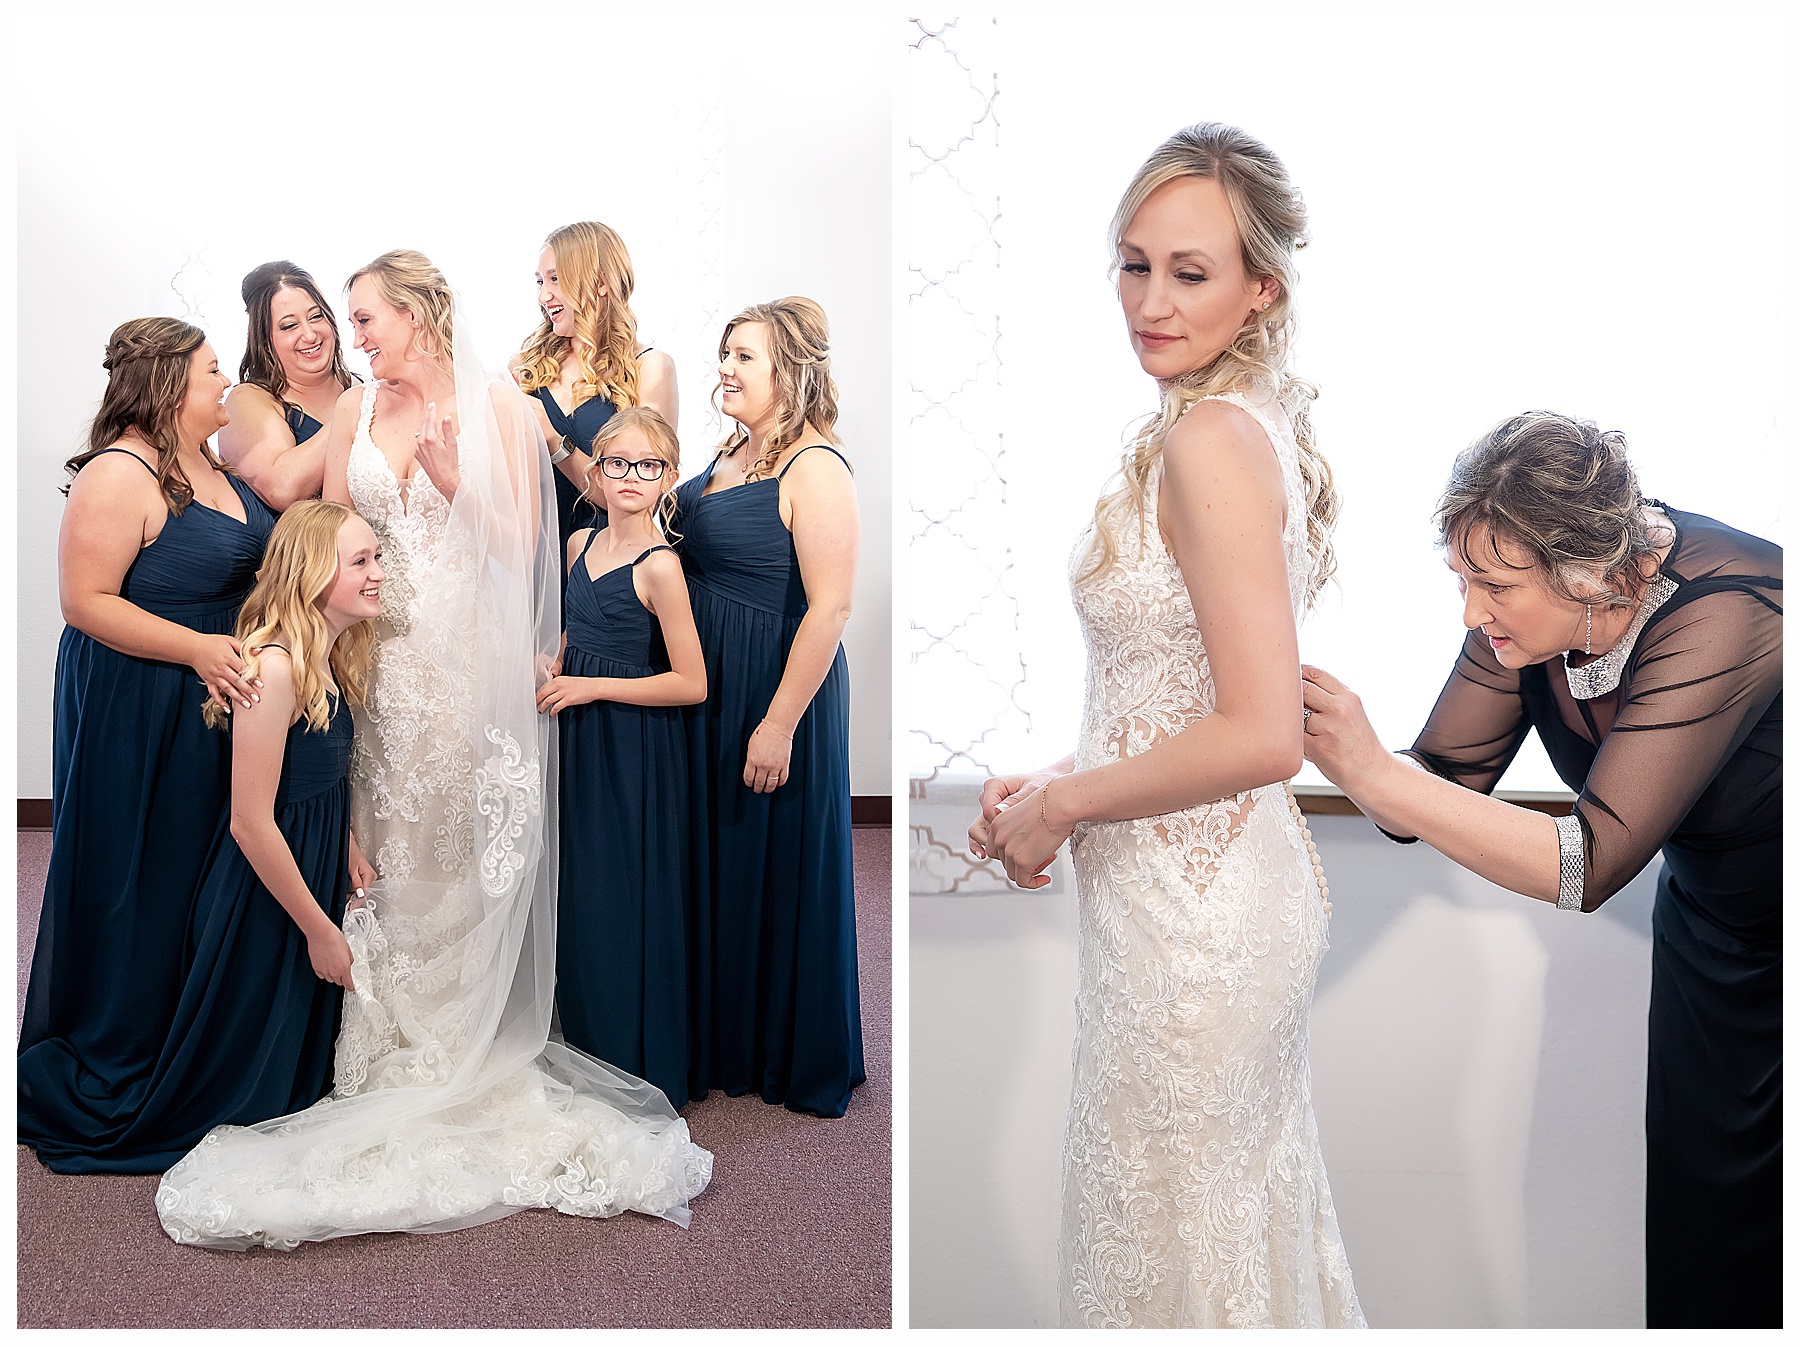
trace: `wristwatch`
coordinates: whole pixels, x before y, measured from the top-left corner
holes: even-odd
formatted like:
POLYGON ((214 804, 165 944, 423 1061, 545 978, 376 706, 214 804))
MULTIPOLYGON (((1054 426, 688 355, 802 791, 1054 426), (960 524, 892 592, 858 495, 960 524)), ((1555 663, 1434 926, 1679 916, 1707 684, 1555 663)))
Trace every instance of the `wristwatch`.
POLYGON ((564 435, 561 440, 560 447, 551 452, 550 461, 552 465, 559 464, 575 451, 576 446, 570 436, 564 435))

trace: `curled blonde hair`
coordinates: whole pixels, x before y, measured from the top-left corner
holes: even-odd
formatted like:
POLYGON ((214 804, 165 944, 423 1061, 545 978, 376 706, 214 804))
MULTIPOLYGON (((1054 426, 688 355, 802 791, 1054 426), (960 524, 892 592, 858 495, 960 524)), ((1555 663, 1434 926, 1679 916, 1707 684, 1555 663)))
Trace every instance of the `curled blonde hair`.
POLYGON ((1203 367, 1187 372, 1164 387, 1161 409, 1142 427, 1122 457, 1120 486, 1104 494, 1096 507, 1094 537, 1078 573, 1084 579, 1106 572, 1119 558, 1117 523, 1124 508, 1135 510, 1141 527, 1169 431, 1198 400, 1223 393, 1267 387, 1283 408, 1294 434, 1307 509, 1308 550, 1314 564, 1306 597, 1309 605, 1337 567, 1331 536, 1340 506, 1329 465, 1317 448, 1308 412, 1317 388, 1287 371, 1287 361, 1295 324, 1293 292, 1297 276, 1295 253, 1307 243, 1305 203, 1279 158, 1258 140, 1238 128, 1220 123, 1199 123, 1176 132, 1145 161, 1125 191, 1109 227, 1115 270, 1124 232, 1149 196, 1167 183, 1187 176, 1217 180, 1229 202, 1239 235, 1242 265, 1250 276, 1273 276, 1280 285, 1270 308, 1249 318, 1222 352, 1203 367))
POLYGON ((653 408, 644 405, 620 409, 604 423, 594 438, 592 459, 585 472, 583 492, 591 502, 604 507, 595 479, 600 473, 600 458, 605 455, 607 446, 629 432, 640 433, 666 465, 662 481, 658 483, 661 491, 655 511, 656 524, 664 537, 672 539, 676 536, 672 526, 677 506, 673 486, 680 474, 680 452, 678 435, 663 416, 653 408))
POLYGON ((386 252, 352 274, 344 286, 347 293, 359 279, 367 277, 374 280, 380 293, 389 304, 412 315, 421 324, 417 344, 420 352, 447 368, 451 365, 453 345, 453 294, 445 277, 423 254, 414 250, 400 249, 386 252))
POLYGON ((1622 433, 1600 430, 1595 423, 1546 411, 1529 411, 1506 419, 1458 455, 1434 516, 1441 546, 1457 551, 1468 564, 1478 564, 1468 551, 1470 529, 1486 527, 1496 552, 1502 541, 1523 551, 1553 593, 1569 602, 1615 607, 1630 606, 1657 568, 1657 553, 1668 540, 1665 531, 1652 528, 1622 433))
MULTIPOLYGON (((831 375, 828 320, 822 307, 810 298, 791 296, 746 308, 727 323, 718 346, 719 360, 725 360, 734 328, 755 321, 767 325, 778 419, 755 461, 746 466, 746 481, 767 477, 785 449, 796 443, 806 425, 835 444, 838 390, 831 375)), ((730 453, 748 441, 748 432, 740 426, 719 444, 719 453, 730 453)), ((720 386, 714 385, 715 407, 720 386)))
POLYGON ((634 289, 634 273, 628 252, 620 236, 603 222, 581 221, 557 229, 545 241, 555 257, 559 284, 576 317, 573 338, 559 337, 546 317, 526 341, 513 363, 521 388, 527 393, 555 384, 572 349, 578 367, 573 392, 576 407, 595 396, 605 396, 621 409, 640 403, 637 321, 629 302, 634 289))
MULTIPOLYGON (((363 707, 375 633, 373 621, 365 620, 348 627, 332 644, 322 605, 339 573, 338 538, 343 524, 358 515, 346 505, 322 500, 302 500, 281 514, 273 528, 254 586, 240 609, 235 633, 246 650, 245 677, 255 677, 260 666, 259 649, 278 635, 284 637, 291 662, 294 696, 312 731, 324 730, 332 717, 328 686, 318 667, 322 653, 329 648, 328 661, 341 696, 354 707, 363 707)), ((207 724, 220 728, 227 720, 225 709, 209 699, 202 713, 207 724)))

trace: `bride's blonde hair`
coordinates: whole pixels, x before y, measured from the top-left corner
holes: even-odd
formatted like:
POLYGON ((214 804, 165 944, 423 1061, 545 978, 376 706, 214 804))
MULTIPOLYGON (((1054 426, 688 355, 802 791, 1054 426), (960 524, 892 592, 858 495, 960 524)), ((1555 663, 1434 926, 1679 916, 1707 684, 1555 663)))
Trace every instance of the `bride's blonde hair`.
POLYGON ((416 250, 400 249, 388 251, 354 272, 344 286, 347 293, 359 279, 370 278, 388 305, 410 314, 418 323, 417 351, 449 369, 452 362, 454 297, 446 278, 426 256, 416 250))
POLYGON ((1292 294, 1297 276, 1295 252, 1306 244, 1305 202, 1276 154, 1241 129, 1220 123, 1200 123, 1176 132, 1145 161, 1124 193, 1110 225, 1115 277, 1124 233, 1148 197, 1168 182, 1188 176, 1217 180, 1226 195, 1239 234, 1242 265, 1250 276, 1273 276, 1279 291, 1267 310, 1254 313, 1213 361, 1166 384, 1159 411, 1144 424, 1123 456, 1117 487, 1105 493, 1096 506, 1094 534, 1077 574, 1085 579, 1108 571, 1119 558, 1118 524, 1125 509, 1135 510, 1141 529, 1169 431, 1197 400, 1222 393, 1268 388, 1285 411, 1294 435, 1307 507, 1308 550, 1313 562, 1307 598, 1309 604, 1337 566, 1330 536, 1340 506, 1328 463, 1316 447, 1307 407, 1318 390, 1287 371, 1287 360, 1295 322, 1292 294))
MULTIPOLYGON (((304 499, 281 514, 272 532, 253 588, 241 607, 235 632, 246 651, 245 678, 255 678, 260 667, 260 649, 280 634, 291 659, 294 696, 311 730, 323 730, 332 718, 328 684, 319 669, 320 655, 329 647, 329 664, 341 696, 353 706, 363 707, 375 633, 373 621, 365 620, 348 627, 333 644, 322 610, 324 600, 338 576, 338 538, 343 524, 357 515, 342 503, 304 499)), ((225 723, 226 711, 210 699, 202 712, 207 723, 217 728, 225 723)))

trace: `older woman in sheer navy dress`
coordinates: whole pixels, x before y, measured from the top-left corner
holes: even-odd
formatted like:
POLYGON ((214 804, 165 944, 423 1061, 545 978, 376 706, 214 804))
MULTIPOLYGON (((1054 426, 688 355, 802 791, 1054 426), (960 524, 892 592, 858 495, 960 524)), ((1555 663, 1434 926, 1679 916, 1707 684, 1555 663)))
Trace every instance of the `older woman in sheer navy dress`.
POLYGON ((580 221, 553 231, 540 251, 535 277, 542 320, 512 364, 521 388, 533 397, 556 472, 560 537, 565 551, 572 532, 595 525, 598 508, 582 495, 591 465, 594 436, 620 406, 651 406, 672 427, 679 426, 675 364, 667 354, 639 346, 636 317, 630 306, 635 277, 626 247, 615 231, 600 222, 580 221))
POLYGON ((338 398, 354 382, 343 358, 334 313, 309 273, 285 260, 255 267, 242 281, 242 295, 248 315, 248 333, 237 384, 225 398, 230 421, 219 433, 219 455, 277 513, 300 499, 320 496, 326 437, 318 433, 329 425, 338 398))
POLYGON ((1712 519, 1641 499, 1621 435, 1539 411, 1507 420, 1460 457, 1437 514, 1442 540, 1465 591, 1466 644, 1430 718, 1406 758, 1383 752, 1354 695, 1326 672, 1306 669, 1307 755, 1391 836, 1422 839, 1494 883, 1570 910, 1594 911, 1662 851, 1654 905, 1647 1103, 1646 1302, 1648 1326, 1779 1326, 1781 1319, 1781 548, 1712 519), (1532 728, 1577 799, 1571 816, 1555 819, 1486 797, 1532 728))
POLYGON ((715 1087, 828 1117, 841 1116, 864 1077, 850 847, 847 668, 839 641, 850 612, 858 544, 857 504, 850 468, 832 439, 837 413, 825 314, 812 300, 793 297, 747 309, 728 324, 719 348, 720 407, 738 426, 702 474, 679 487, 676 529, 706 663, 708 699, 689 716, 689 765, 694 793, 696 907, 689 926, 693 949, 694 1095, 715 1087))
POLYGON ((121 325, 109 341, 105 366, 112 374, 85 451, 74 459, 59 543, 60 592, 65 622, 56 667, 52 851, 19 1044, 19 1135, 48 1166, 69 1173, 113 1168, 111 1149, 139 1110, 179 997, 188 926, 199 878, 229 791, 229 739, 206 726, 201 715, 208 697, 247 708, 259 695, 233 630, 274 521, 267 507, 213 458, 206 440, 227 421, 220 399, 230 386, 201 330, 170 318, 144 318, 121 325))

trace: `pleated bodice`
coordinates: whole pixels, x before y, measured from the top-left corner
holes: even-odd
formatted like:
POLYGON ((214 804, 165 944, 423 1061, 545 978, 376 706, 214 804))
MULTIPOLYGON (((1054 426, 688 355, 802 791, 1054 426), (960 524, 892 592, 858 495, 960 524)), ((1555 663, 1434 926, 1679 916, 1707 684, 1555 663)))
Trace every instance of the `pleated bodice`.
POLYGON ((628 564, 619 565, 594 578, 589 575, 585 553, 600 530, 595 529, 572 568, 565 597, 565 619, 568 645, 591 655, 638 669, 643 675, 662 670, 655 667, 661 647, 661 634, 658 622, 639 599, 633 580, 635 567, 658 548, 649 548, 628 564))
POLYGON ((347 704, 341 696, 333 696, 331 717, 325 729, 312 732, 304 715, 289 729, 281 778, 274 807, 278 816, 283 808, 304 802, 347 782, 353 739, 353 719, 347 704))
POLYGON ((235 623, 237 611, 253 585, 275 516, 247 485, 233 475, 227 479, 245 507, 246 519, 244 523, 194 500, 179 514, 171 513, 155 541, 140 550, 121 583, 120 596, 155 615, 204 631, 229 631, 235 623))
POLYGON ((792 536, 779 514, 779 478, 766 478, 709 495, 705 494, 717 460, 701 476, 681 485, 677 493, 682 559, 691 584, 734 603, 796 620, 805 615, 807 602, 792 536))

